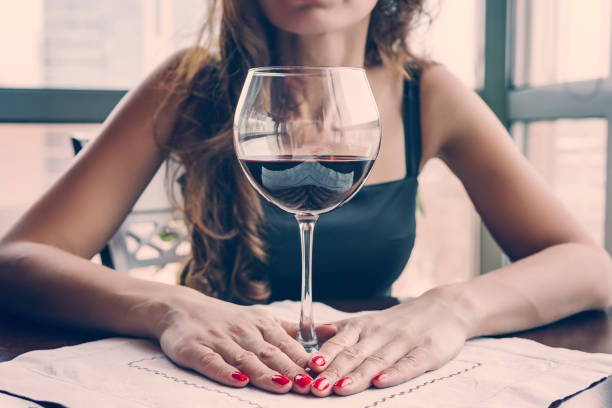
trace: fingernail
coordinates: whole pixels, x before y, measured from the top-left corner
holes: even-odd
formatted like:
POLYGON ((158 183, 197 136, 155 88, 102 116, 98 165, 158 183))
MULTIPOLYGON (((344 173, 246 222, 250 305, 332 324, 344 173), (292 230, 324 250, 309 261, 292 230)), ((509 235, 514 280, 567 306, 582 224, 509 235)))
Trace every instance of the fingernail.
POLYGON ((320 367, 324 366, 326 363, 324 357, 319 355, 320 356, 317 356, 313 357, 311 361, 316 365, 320 367))
POLYGON ((332 323, 326 323, 322 325, 326 326, 334 326, 334 324, 332 323))
POLYGON ((341 379, 334 384, 334 387, 342 388, 343 387, 349 385, 353 383, 353 381, 350 377, 346 377, 341 379))
POLYGON ((282 386, 286 385, 287 384, 290 382, 290 379, 284 376, 280 375, 275 375, 272 377, 272 381, 282 386))
POLYGON ((294 378, 294 383, 303 388, 307 387, 312 381, 312 378, 308 376, 301 374, 297 374, 294 378))
POLYGON ((236 380, 241 382, 248 381, 249 379, 249 377, 244 374, 240 372, 237 371, 231 374, 231 376, 236 380))
POLYGON ((329 386, 330 384, 327 378, 323 377, 322 378, 318 378, 314 381, 313 386, 316 389, 320 391, 322 391, 326 390, 329 386))
POLYGON ((380 373, 371 380, 379 382, 384 380, 386 376, 384 373, 380 373))

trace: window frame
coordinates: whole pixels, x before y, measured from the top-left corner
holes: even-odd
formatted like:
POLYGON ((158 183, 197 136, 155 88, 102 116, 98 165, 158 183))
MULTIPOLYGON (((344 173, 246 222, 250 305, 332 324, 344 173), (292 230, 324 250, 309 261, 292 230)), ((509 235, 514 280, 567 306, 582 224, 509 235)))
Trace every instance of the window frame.
POLYGON ((30 89, 14 88, 0 88, 0 123, 102 123, 122 97, 126 94, 127 90, 64 89, 34 88, 30 89))
MULTIPOLYGON (((513 16, 514 0, 485 0, 484 76, 483 87, 478 93, 496 115, 502 124, 509 130, 511 121, 508 115, 508 97, 510 82, 511 52, 513 48, 511 32, 514 20, 513 16)), ((508 262, 501 249, 484 224, 480 222, 480 231, 479 271, 480 275, 501 267, 508 262)))

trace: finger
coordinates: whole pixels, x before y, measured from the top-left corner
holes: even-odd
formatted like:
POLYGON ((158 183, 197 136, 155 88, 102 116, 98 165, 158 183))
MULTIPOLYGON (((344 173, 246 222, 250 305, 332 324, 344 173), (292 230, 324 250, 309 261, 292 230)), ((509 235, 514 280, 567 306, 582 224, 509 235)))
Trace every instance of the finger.
POLYGON ((293 338, 281 327, 274 327, 262 331, 263 340, 276 347, 297 365, 298 370, 285 370, 279 369, 279 371, 293 380, 293 389, 295 392, 305 394, 310 392, 310 385, 313 379, 304 371, 303 367, 306 367, 310 357, 309 353, 307 353, 302 345, 293 338))
POLYGON ((282 374, 291 378, 298 374, 306 374, 303 368, 299 366, 293 361, 282 351, 277 347, 265 341, 260 332, 257 337, 253 336, 248 338, 237 339, 236 343, 244 349, 252 351, 261 362, 270 368, 282 374))
MULTIPOLYGON (((346 347, 336 355, 332 362, 327 365, 324 371, 320 373, 317 379, 324 378, 335 388, 342 388, 349 385, 353 380, 346 375, 359 367, 367 357, 377 351, 386 342, 386 338, 378 336, 369 336, 351 346, 346 347)), ((321 396, 329 395, 333 391, 331 386, 322 390, 318 383, 314 383, 312 391, 314 395, 321 396)), ((388 366, 382 367, 387 368, 388 366)))
POLYGON ((297 335, 298 325, 297 323, 293 323, 283 320, 282 319, 280 323, 282 328, 286 331, 289 336, 295 339, 297 335))
MULTIPOLYGON (((348 395, 356 393, 369 388, 373 379, 384 370, 391 366, 404 356, 408 350, 407 342, 404 340, 397 340, 387 343, 382 347, 365 357, 359 367, 340 378, 333 386, 333 392, 340 395, 348 395)), ((337 358, 334 363, 338 360, 337 358)))
POLYGON ((262 362, 253 351, 245 349, 241 347, 233 341, 224 341, 214 345, 213 349, 219 353, 225 361, 235 367, 241 372, 250 377, 250 383, 259 388, 276 393, 287 393, 292 387, 291 380, 272 369, 262 362))
MULTIPOLYGON (((315 330, 317 337, 319 345, 321 345, 330 338, 337 334, 338 330, 338 325, 335 323, 323 323, 315 326, 315 330)), ((296 323, 292 323, 284 321, 282 321, 281 324, 283 328, 292 339, 297 337, 298 326, 296 323)))
MULTIPOLYGON (((279 328, 279 330, 285 338, 280 338, 276 337, 275 340, 281 342, 280 346, 284 348, 284 350, 276 346, 270 341, 266 341, 266 330, 262 333, 263 337, 240 341, 238 342, 243 348, 254 351, 259 360, 272 369, 277 371, 286 377, 294 381, 293 390, 299 393, 306 393, 310 392, 310 384, 312 379, 305 371, 303 367, 305 366, 309 356, 298 342, 291 338, 279 328), (294 353, 301 356, 296 358, 302 359, 303 365, 297 365, 293 359, 288 355, 287 351, 294 353)), ((270 332, 275 330, 269 328, 267 336, 272 336, 270 332)), ((276 333, 277 337, 280 334, 276 333)))
POLYGON ((351 325, 344 325, 337 334, 329 339, 323 344, 318 352, 314 353, 309 363, 309 367, 315 372, 319 373, 323 371, 341 351, 342 351, 358 342, 360 330, 356 327, 351 325))
POLYGON ((293 337, 286 332, 282 327, 277 326, 264 329, 262 332, 263 339, 269 343, 275 346, 289 357, 294 363, 300 367, 306 367, 307 364, 310 358, 309 353, 307 353, 302 345, 293 337))
POLYGON ((178 364, 185 367, 190 368, 202 374, 211 379, 223 384, 236 387, 241 387, 246 386, 249 382, 249 377, 234 367, 228 364, 220 355, 209 348, 200 344, 195 344, 191 347, 187 348, 178 354, 174 360, 178 364))
POLYGON ((418 346, 413 349, 391 366, 383 370, 373 378, 372 383, 375 387, 382 388, 388 387, 400 384, 406 381, 416 377, 428 371, 439 368, 442 364, 432 353, 430 349, 423 346, 418 346))
POLYGON ((315 330, 316 332, 319 345, 321 345, 334 336, 338 333, 339 327, 334 323, 323 323, 325 324, 315 326, 315 330))

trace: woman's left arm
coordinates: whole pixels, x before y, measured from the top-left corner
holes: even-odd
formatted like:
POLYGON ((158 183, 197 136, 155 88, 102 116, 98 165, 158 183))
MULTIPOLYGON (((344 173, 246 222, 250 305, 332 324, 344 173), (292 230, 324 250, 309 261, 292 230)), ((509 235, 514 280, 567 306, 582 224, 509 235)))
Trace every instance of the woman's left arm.
POLYGON ((338 323, 338 334, 323 345, 310 367, 316 371, 331 384, 322 391, 314 383, 312 392, 321 396, 334 392, 340 394, 352 394, 373 385, 380 387, 395 385, 431 369, 441 366, 458 352, 467 338, 517 331, 545 324, 583 310, 608 307, 612 296, 612 264, 606 251, 597 245, 553 194, 515 146, 505 129, 492 112, 474 92, 467 89, 442 66, 434 65, 424 71, 421 80, 421 113, 423 133, 423 164, 431 157, 440 157, 461 180, 488 229, 506 253, 514 262, 510 265, 477 277, 468 282, 435 288, 414 300, 368 317, 351 319, 338 323), (326 364, 317 365, 319 354, 324 358, 326 364))
POLYGON ((514 144, 505 129, 481 99, 465 87, 441 66, 435 66, 425 72, 422 84, 424 144, 447 164, 463 183, 483 221, 493 236, 513 262, 508 266, 483 275, 463 285, 462 296, 469 305, 471 315, 470 320, 475 323, 470 334, 474 336, 514 331, 544 324, 583 310, 608 307, 612 291, 612 265, 606 251, 594 243, 577 221, 552 193, 514 144), (427 144, 427 136, 431 136, 432 144, 427 144))

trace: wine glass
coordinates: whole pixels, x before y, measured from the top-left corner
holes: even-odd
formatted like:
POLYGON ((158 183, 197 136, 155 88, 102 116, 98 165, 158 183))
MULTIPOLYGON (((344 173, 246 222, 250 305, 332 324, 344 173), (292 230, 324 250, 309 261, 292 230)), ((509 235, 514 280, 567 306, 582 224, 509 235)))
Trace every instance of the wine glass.
POLYGON ((312 310, 312 250, 314 225, 320 214, 333 210, 352 198, 364 183, 371 170, 380 146, 381 134, 378 110, 364 70, 350 67, 264 67, 250 69, 241 92, 234 118, 234 145, 240 165, 253 186, 264 198, 282 209, 295 215, 300 229, 302 260, 302 282, 301 309, 297 339, 308 352, 318 349, 312 310))

